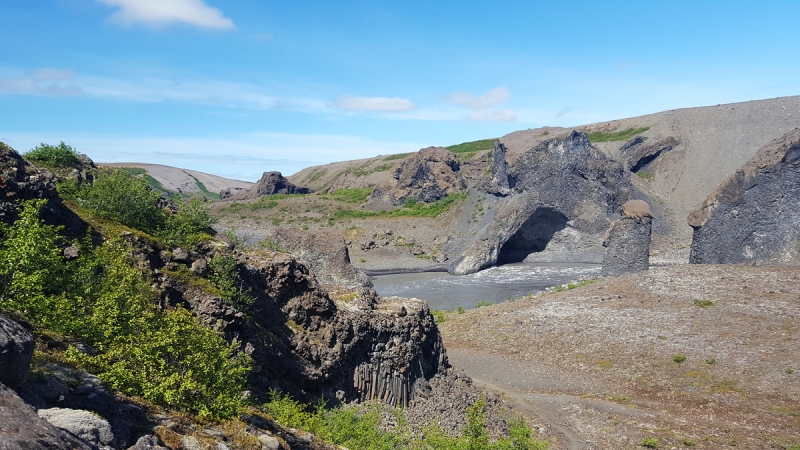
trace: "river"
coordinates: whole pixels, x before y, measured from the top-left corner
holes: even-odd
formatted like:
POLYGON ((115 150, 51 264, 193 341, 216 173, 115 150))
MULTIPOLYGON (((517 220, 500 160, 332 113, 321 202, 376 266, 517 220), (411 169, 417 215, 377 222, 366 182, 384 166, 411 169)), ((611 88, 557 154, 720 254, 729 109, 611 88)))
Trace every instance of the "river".
POLYGON ((443 272, 409 273, 381 275, 373 277, 373 283, 379 295, 386 296, 412 297, 427 300, 431 309, 455 310, 459 305, 467 309, 475 307, 478 302, 485 301, 497 303, 542 291, 548 287, 576 280, 581 277, 596 277, 601 275, 601 265, 593 264, 553 263, 517 263, 493 267, 470 275, 456 276, 443 272))

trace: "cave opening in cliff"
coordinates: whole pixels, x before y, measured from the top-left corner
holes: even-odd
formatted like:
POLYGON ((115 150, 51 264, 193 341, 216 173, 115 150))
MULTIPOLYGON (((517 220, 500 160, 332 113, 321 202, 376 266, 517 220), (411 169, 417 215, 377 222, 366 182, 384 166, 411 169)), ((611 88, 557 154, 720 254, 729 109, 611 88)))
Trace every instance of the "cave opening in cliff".
POLYGON ((568 218, 553 208, 538 208, 523 224, 516 233, 504 243, 500 250, 497 264, 504 264, 522 262, 529 254, 543 251, 555 234, 566 227, 568 218))

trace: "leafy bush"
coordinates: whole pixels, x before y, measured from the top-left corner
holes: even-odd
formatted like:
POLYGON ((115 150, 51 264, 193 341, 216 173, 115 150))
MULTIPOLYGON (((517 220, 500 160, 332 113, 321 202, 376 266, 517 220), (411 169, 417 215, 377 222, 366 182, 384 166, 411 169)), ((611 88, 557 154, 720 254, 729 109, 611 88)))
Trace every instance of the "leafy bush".
POLYGON ((31 150, 23 154, 26 159, 47 167, 64 168, 77 166, 80 162, 77 152, 70 146, 61 141, 59 145, 55 146, 42 143, 31 150))
POLYGON ((645 438, 641 441, 640 446, 648 448, 658 448, 659 446, 659 441, 654 437, 650 436, 645 438))
POLYGON ((93 345, 97 352, 93 357, 70 349, 65 356, 91 370, 112 387, 127 394, 140 396, 154 403, 195 413, 205 417, 228 417, 236 414, 243 404, 242 396, 251 359, 236 352, 220 335, 202 326, 185 309, 161 310, 156 302, 157 295, 144 275, 132 262, 128 246, 122 237, 110 237, 101 246, 93 247, 90 237, 78 244, 80 256, 72 261, 64 262, 58 244, 63 241, 57 228, 44 224, 38 216, 43 200, 22 203, 19 219, 12 226, 4 228, 0 254, 0 309, 18 311, 38 328, 70 336, 93 345))
POLYGON ((276 421, 287 427, 300 428, 315 434, 324 440, 347 448, 370 449, 390 449, 405 448, 409 449, 444 450, 546 450, 549 445, 545 442, 537 441, 532 438, 533 432, 523 419, 519 418, 508 421, 509 437, 490 442, 485 422, 484 402, 481 398, 467 409, 467 424, 460 436, 454 437, 444 433, 435 423, 425 428, 420 436, 416 436, 410 432, 402 410, 398 409, 390 410, 386 406, 373 403, 359 406, 348 406, 326 409, 324 403, 320 402, 313 409, 273 389, 270 393, 271 401, 262 406, 276 421), (384 430, 381 424, 381 414, 394 414, 397 425, 393 430, 384 430))
POLYGON ((681 363, 685 362, 687 358, 686 355, 680 354, 675 354, 677 355, 673 355, 673 361, 680 364, 681 363))
POLYGON ((696 299, 695 301, 694 299, 694 304, 702 308, 707 308, 711 306, 715 306, 715 302, 712 301, 707 299, 696 299))
POLYGON ((216 255, 210 261, 208 265, 209 271, 209 279, 214 285, 231 304, 238 309, 243 310, 252 305, 255 299, 251 294, 250 290, 244 286, 244 283, 238 273, 238 260, 232 256, 216 255))
POLYGON ((58 184, 58 190, 61 196, 76 203, 79 207, 105 219, 109 219, 160 238, 173 245, 191 245, 199 241, 209 239, 214 232, 211 227, 217 219, 211 214, 209 205, 201 200, 196 198, 189 201, 179 202, 177 214, 172 214, 156 206, 161 193, 150 189, 148 181, 144 178, 133 176, 127 171, 119 169, 111 169, 97 174, 93 183, 80 183, 76 180, 66 180, 58 184))

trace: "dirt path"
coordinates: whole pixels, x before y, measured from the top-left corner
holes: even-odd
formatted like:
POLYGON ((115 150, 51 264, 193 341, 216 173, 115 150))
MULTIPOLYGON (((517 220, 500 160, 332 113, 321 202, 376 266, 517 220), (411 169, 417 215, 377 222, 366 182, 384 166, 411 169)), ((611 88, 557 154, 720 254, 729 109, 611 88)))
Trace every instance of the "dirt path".
POLYGON ((759 448, 793 449, 800 444, 800 282, 800 269, 717 266, 676 266, 655 269, 643 274, 604 280, 586 287, 449 315, 440 326, 451 363, 487 388, 505 393, 505 399, 537 422, 546 424, 543 435, 552 437, 554 449, 632 449, 658 441, 658 448, 759 448))

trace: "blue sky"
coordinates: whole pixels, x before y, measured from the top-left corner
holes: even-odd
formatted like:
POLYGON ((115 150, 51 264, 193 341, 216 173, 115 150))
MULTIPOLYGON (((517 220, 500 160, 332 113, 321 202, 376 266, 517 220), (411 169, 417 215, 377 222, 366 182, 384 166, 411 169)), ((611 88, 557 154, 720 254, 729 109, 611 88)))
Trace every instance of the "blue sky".
POLYGON ((65 141, 100 162, 135 161, 168 164, 252 181, 268 170, 279 170, 288 175, 310 165, 414 150, 431 145, 449 145, 541 126, 570 126, 687 107, 800 94, 800 1, 581 1, 405 2, 208 0, 2 0, 0 12, 0 139, 23 152, 42 142, 65 141))

